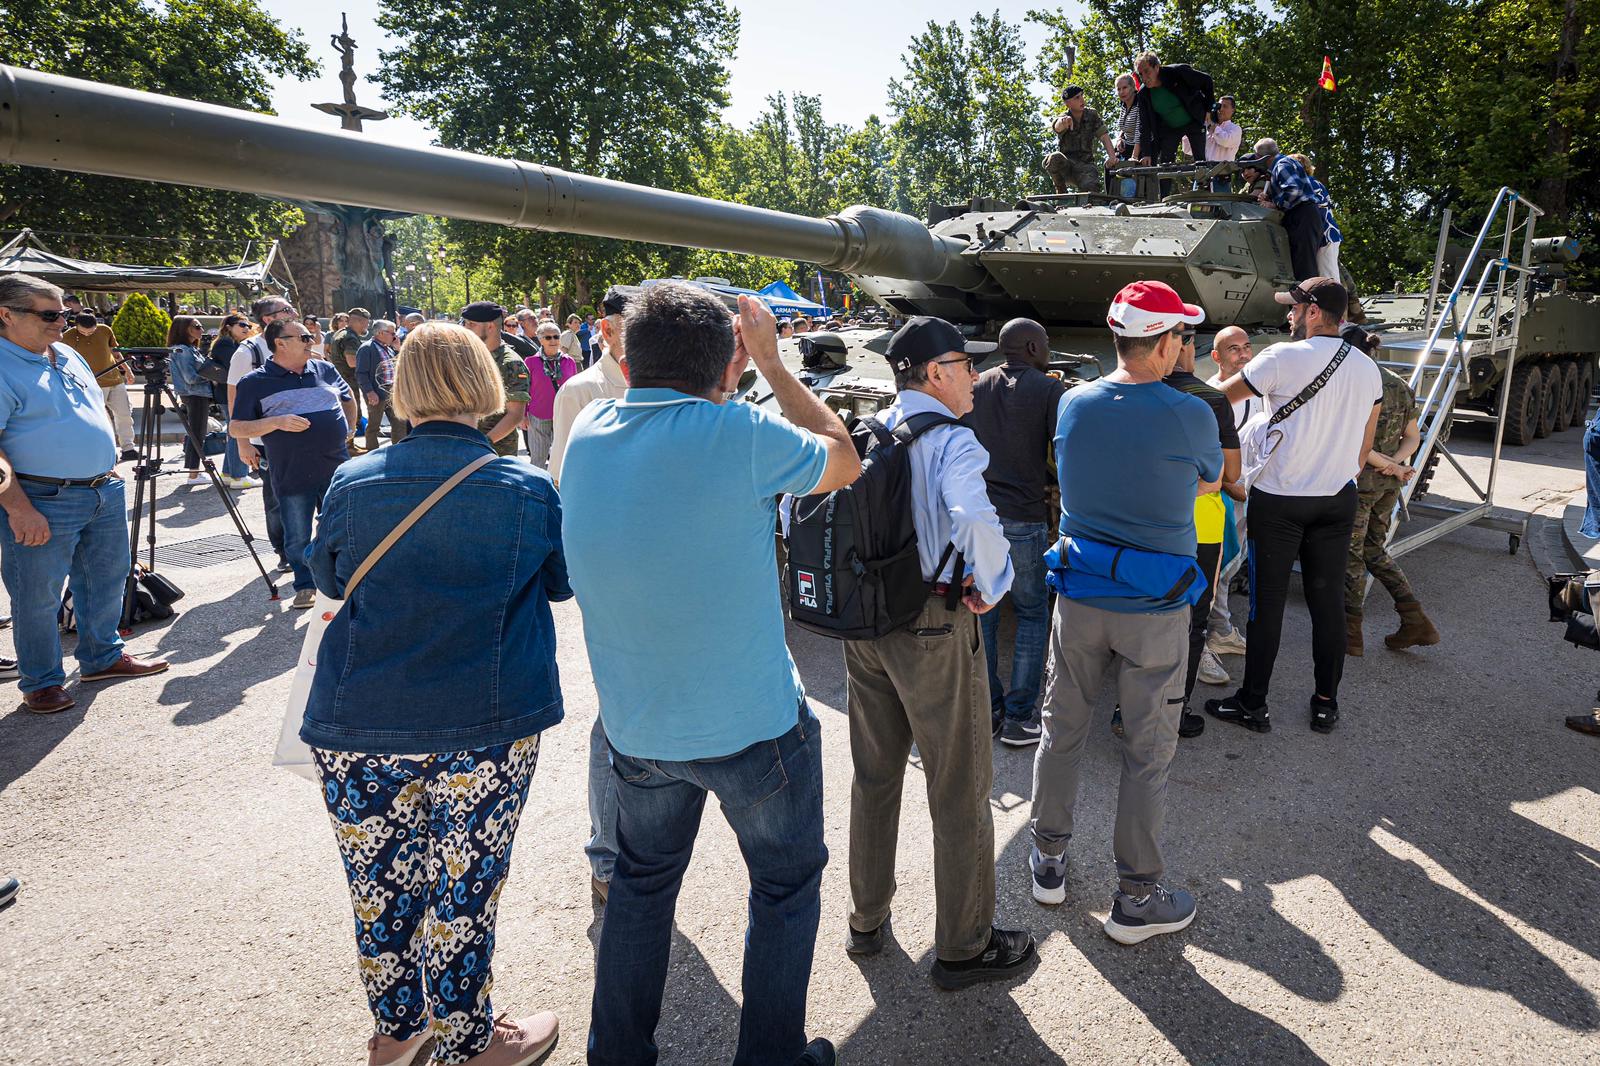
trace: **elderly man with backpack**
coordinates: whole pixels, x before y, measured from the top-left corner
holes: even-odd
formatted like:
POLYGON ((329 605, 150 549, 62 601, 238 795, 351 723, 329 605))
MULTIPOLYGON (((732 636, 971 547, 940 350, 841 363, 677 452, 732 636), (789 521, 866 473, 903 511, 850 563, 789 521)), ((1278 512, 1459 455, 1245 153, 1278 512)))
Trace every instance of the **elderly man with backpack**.
POLYGON ((894 890, 899 815, 906 761, 914 742, 922 760, 934 829, 936 983, 948 990, 1011 976, 1035 957, 1031 934, 994 928, 995 882, 990 794, 992 781, 988 679, 979 619, 1009 591, 1014 575, 1007 538, 986 491, 984 473, 990 458, 971 430, 956 421, 972 409, 976 353, 993 351, 996 345, 968 343, 956 327, 938 318, 914 317, 892 337, 886 354, 900 394, 895 404, 857 428, 857 448, 865 453, 861 481, 826 498, 815 496, 794 501, 789 530, 789 587, 792 617, 804 627, 843 638, 853 765, 849 854, 851 898, 846 951, 861 956, 881 951, 894 890))

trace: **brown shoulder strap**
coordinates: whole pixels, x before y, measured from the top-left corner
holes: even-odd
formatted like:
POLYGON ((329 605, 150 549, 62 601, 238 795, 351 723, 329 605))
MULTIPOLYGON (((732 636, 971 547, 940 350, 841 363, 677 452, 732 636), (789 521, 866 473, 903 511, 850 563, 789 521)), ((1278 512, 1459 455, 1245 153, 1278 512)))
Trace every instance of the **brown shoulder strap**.
POLYGON ((347 601, 370 570, 405 533, 443 498, 473 473, 499 457, 496 453, 490 452, 469 463, 444 482, 410 512, 366 557, 356 569, 344 590, 344 597, 347 601))

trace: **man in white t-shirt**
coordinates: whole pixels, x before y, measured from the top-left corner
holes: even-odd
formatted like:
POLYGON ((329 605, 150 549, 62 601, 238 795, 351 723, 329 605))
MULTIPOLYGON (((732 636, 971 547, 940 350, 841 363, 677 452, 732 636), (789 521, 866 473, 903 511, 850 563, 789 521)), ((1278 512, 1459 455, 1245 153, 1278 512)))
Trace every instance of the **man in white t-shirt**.
POLYGON ((1252 597, 1244 680, 1234 696, 1206 703, 1207 713, 1261 733, 1270 730, 1267 693, 1280 638, 1289 581, 1295 560, 1300 560, 1305 594, 1312 620, 1315 691, 1310 702, 1311 729, 1329 733, 1338 719, 1337 691, 1344 660, 1344 572, 1357 504, 1355 479, 1371 449, 1382 398, 1382 379, 1376 364, 1359 349, 1345 344, 1337 334, 1349 302, 1345 288, 1333 278, 1311 277, 1275 297, 1288 305, 1292 341, 1270 346, 1221 385, 1230 402, 1258 396, 1270 412, 1295 403, 1314 382, 1321 386, 1267 434, 1261 452, 1269 457, 1254 478, 1248 493, 1252 597))
MULTIPOLYGON (((251 313, 262 331, 237 346, 230 359, 227 379, 229 412, 233 411, 237 385, 242 378, 271 360, 271 350, 265 343, 264 331, 271 322, 296 318, 299 312, 285 299, 277 296, 268 296, 253 303, 251 313)), ((260 438, 252 438, 247 442, 240 441, 239 455, 242 461, 259 475, 269 541, 277 554, 277 571, 286 572, 291 568, 285 552, 284 530, 275 493, 267 473, 264 447, 260 438)))

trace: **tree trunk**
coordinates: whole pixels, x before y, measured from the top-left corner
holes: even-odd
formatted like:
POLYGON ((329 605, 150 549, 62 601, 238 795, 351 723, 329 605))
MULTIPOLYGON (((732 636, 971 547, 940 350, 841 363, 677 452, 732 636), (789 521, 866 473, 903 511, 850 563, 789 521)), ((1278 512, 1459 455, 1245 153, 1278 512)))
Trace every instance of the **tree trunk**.
POLYGON ((1551 116, 1547 126, 1547 156, 1558 168, 1539 183, 1537 203, 1554 219, 1564 218, 1568 211, 1568 176, 1570 165, 1571 129, 1561 120, 1560 113, 1564 88, 1577 80, 1576 46, 1584 30, 1578 0, 1565 0, 1560 40, 1557 52, 1552 62, 1553 103, 1551 116))

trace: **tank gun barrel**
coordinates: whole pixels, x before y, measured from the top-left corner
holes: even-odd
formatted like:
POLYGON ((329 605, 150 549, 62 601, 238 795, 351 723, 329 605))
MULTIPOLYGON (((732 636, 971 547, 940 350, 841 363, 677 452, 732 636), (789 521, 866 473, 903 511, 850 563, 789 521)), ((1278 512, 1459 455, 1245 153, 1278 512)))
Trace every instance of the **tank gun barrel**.
POLYGON ((985 279, 983 268, 963 257, 965 242, 935 235, 913 217, 867 206, 819 219, 577 174, 538 164, 444 149, 399 146, 354 133, 302 129, 281 118, 0 65, 0 163, 244 192, 285 199, 321 201, 408 213, 424 213, 531 229, 797 259, 846 273, 885 276, 972 289, 985 279))

